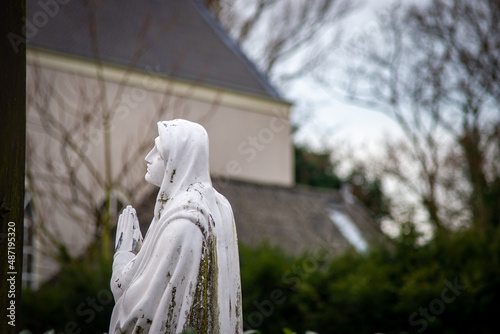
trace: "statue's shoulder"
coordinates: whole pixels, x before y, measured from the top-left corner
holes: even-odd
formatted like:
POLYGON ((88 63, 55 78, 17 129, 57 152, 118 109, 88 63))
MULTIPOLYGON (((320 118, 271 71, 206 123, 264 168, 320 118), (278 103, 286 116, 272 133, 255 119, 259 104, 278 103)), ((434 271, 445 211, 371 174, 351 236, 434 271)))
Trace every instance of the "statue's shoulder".
POLYGON ((179 240, 183 238, 189 239, 193 239, 197 232, 197 231, 201 232, 201 236, 206 237, 206 232, 207 220, 205 216, 196 211, 187 210, 184 214, 172 218, 161 232, 163 237, 169 239, 173 236, 176 236, 179 240))
POLYGON ((218 205, 220 205, 226 208, 227 208, 232 211, 232 209, 230 203, 225 196, 221 194, 214 188, 215 196, 216 199, 218 203, 218 205))

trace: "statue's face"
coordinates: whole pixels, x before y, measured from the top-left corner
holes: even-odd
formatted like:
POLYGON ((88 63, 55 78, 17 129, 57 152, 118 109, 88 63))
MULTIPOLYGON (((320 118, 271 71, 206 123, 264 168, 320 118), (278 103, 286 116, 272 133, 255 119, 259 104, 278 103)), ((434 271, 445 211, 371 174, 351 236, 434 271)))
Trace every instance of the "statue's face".
POLYGON ((146 155, 145 160, 147 163, 147 172, 145 176, 145 179, 147 182, 160 187, 164 176, 165 170, 165 163, 161 156, 156 144, 151 151, 146 155))

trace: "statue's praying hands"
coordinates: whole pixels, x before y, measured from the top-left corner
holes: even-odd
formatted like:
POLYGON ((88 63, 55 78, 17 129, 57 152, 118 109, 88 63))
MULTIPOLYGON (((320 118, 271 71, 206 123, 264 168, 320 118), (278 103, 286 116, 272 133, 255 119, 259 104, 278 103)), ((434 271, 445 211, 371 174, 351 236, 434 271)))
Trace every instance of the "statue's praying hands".
POLYGON ((139 221, 135 209, 129 204, 123 211, 120 215, 118 220, 115 247, 115 252, 121 251, 132 252, 136 255, 142 245, 143 238, 140 230, 139 221))

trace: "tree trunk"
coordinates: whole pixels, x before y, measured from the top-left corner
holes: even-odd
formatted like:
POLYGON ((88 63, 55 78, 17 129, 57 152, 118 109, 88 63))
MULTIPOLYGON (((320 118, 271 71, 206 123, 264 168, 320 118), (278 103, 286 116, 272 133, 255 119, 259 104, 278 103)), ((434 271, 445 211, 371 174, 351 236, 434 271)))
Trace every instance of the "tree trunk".
POLYGON ((494 212, 494 208, 489 208, 488 203, 489 189, 484 170, 484 154, 481 150, 480 145, 481 140, 479 130, 475 128, 474 129, 468 130, 460 141, 466 160, 469 180, 472 187, 471 200, 471 204, 473 216, 473 223, 476 229, 484 234, 491 226, 491 213, 494 212))
POLYGON ((1 33, 3 44, 1 50, 2 68, 0 80, 2 84, 0 91, 2 109, 1 113, 0 130, 1 135, 0 144, 0 223, 1 227, 0 250, 0 307, 2 316, 0 323, 0 333, 6 334, 17 333, 19 329, 20 301, 22 266, 24 195, 25 158, 26 112, 26 46, 23 33, 23 17, 25 17, 25 0, 17 0, 4 3, 3 16, 0 20, 2 29, 1 33))

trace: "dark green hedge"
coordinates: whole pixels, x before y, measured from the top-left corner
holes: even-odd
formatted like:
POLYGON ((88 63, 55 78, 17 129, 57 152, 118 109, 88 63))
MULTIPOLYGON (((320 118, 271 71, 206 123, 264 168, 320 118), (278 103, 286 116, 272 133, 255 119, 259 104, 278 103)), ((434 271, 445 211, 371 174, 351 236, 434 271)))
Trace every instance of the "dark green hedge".
POLYGON ((292 259, 265 246, 254 250, 247 247, 240 247, 241 254, 245 327, 259 329, 263 333, 281 333, 281 328, 288 327, 300 333, 311 330, 321 333, 365 334, 380 333, 392 334, 415 333, 438 333, 442 334, 463 333, 498 333, 500 328, 497 318, 500 313, 500 235, 497 231, 486 237, 469 232, 441 238, 421 247, 415 246, 416 235, 407 235, 390 247, 377 247, 368 254, 362 255, 352 252, 344 255, 326 264, 322 263, 320 256, 312 254, 292 259), (274 290, 281 291, 280 299, 271 299, 274 290), (321 270, 311 270, 320 265, 321 270))
POLYGON ((109 283, 111 275, 111 263, 104 260, 96 259, 92 256, 83 261, 65 261, 61 271, 54 279, 43 286, 37 291, 22 291, 22 306, 21 327, 29 330, 34 334, 42 333, 53 328, 56 334, 62 333, 67 334, 102 334, 108 331, 109 321, 114 303, 113 297, 109 287, 109 283))
MULTIPOLYGON (((327 248, 322 247, 308 255, 292 257, 277 249, 264 245, 254 248, 241 245, 240 250, 245 329, 256 329, 264 333, 283 333, 283 328, 290 328, 300 334, 310 329, 319 333, 365 334, 382 333, 390 334, 417 333, 498 333, 497 317, 500 313, 500 233, 492 231, 487 237, 468 232, 440 238, 422 246, 415 246, 416 235, 412 232, 388 247, 375 247, 367 254, 348 253, 331 261, 326 261, 327 248)), ((102 333, 106 331, 113 303, 108 301, 111 295, 109 291, 110 263, 91 260, 84 262, 69 262, 57 278, 36 292, 23 292, 23 325, 35 334, 50 328, 56 329, 56 333, 102 333)))

